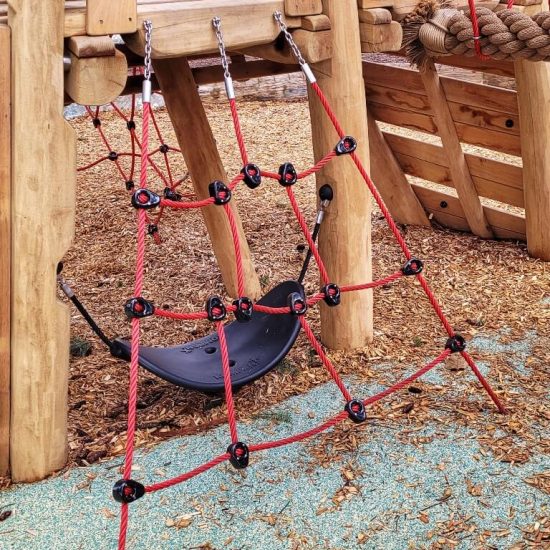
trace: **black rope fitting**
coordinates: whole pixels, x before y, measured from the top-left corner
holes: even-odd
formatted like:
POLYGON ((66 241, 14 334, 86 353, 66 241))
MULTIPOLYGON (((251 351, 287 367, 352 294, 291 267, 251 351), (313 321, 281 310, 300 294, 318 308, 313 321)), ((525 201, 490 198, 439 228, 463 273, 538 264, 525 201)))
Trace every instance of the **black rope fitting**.
POLYGON ((160 205, 161 201, 161 197, 155 193, 147 189, 140 188, 133 193, 131 201, 132 205, 136 208, 147 209, 151 209, 156 207, 160 205))
POLYGON ((132 131, 136 129, 136 125, 134 120, 129 120, 127 123, 127 129, 130 131, 132 131))
POLYGON ((145 486, 138 482, 130 479, 120 479, 114 485, 112 491, 113 498, 118 502, 128 504, 134 502, 145 495, 145 486))
POLYGON ((98 118, 94 118, 92 121, 94 128, 97 128, 101 126, 101 120, 98 118))
POLYGON ((241 442, 237 442, 232 444, 227 448, 227 452, 230 456, 230 463, 237 469, 243 469, 247 467, 249 463, 249 449, 247 445, 241 442))
POLYGON ((365 421, 367 417, 366 409, 362 401, 355 399, 353 399, 345 404, 345 410, 348 414, 351 420, 356 423, 361 423, 365 421))
POLYGON ((225 319, 227 315, 227 311, 225 306, 222 300, 217 296, 213 296, 208 299, 206 306, 206 310, 208 315, 208 319, 213 322, 217 321, 221 321, 225 319))
POLYGON ((170 149, 170 148, 167 144, 163 144, 159 147, 159 151, 163 154, 167 154, 170 149))
POLYGON ((242 323, 250 321, 252 319, 253 307, 253 302, 247 297, 242 297, 233 301, 233 304, 236 308, 235 312, 235 316, 237 321, 242 323))
POLYGON ((278 173, 280 177, 279 182, 282 186, 288 187, 294 185, 297 181, 297 173, 292 163, 287 162, 283 164, 279 167, 278 173))
POLYGON ((241 172, 244 176, 244 182, 250 189, 254 189, 258 187, 261 183, 261 172, 259 168, 256 164, 249 163, 242 168, 241 172))
POLYGON ((132 180, 127 180, 125 183, 126 190, 130 191, 134 189, 135 187, 134 181, 132 180))
POLYGON ((328 306, 333 307, 339 305, 341 301, 341 293, 340 289, 337 285, 333 283, 329 283, 322 288, 321 291, 324 295, 324 301, 328 306))
POLYGON ((210 197, 214 198, 214 204, 219 205, 223 205, 228 203, 231 199, 231 191, 223 182, 216 180, 209 185, 209 191, 210 197))
POLYGON ((345 136, 336 145, 334 150, 337 156, 353 153, 357 148, 357 143, 356 139, 350 136, 345 136))
POLYGON ((154 314, 155 309, 154 305, 150 302, 141 297, 134 297, 126 301, 124 306, 124 310, 126 315, 129 319, 138 318, 142 318, 150 316, 154 314))
POLYGON ((419 259, 415 258, 411 258, 411 259, 407 261, 401 269, 402 273, 406 276, 412 276, 420 274, 423 270, 423 262, 419 259))
POLYGON ((466 343, 465 338, 458 334, 455 334, 447 340, 445 345, 445 349, 449 349, 453 353, 458 353, 464 351, 466 347, 466 343))
POLYGON ((149 224, 147 230, 148 234, 152 236, 155 234, 157 234, 159 231, 158 225, 154 224, 149 224))
POLYGON ((300 316, 305 314, 307 310, 307 303, 301 294, 297 292, 294 292, 288 295, 288 305, 290 308, 292 314, 295 315, 300 316))
POLYGON ((174 190, 169 187, 165 187, 163 192, 164 198, 168 200, 174 201, 176 202, 181 201, 182 197, 182 195, 178 193, 174 190))
POLYGON ((118 160, 119 155, 118 154, 118 153, 114 151, 110 151, 108 157, 109 160, 114 161, 118 160))

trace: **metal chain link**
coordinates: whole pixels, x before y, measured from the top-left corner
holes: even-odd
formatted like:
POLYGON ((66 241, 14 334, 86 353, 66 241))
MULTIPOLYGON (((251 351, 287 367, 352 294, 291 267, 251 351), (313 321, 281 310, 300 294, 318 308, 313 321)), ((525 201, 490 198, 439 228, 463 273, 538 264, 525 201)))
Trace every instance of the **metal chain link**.
POLYGON ((303 57, 300 50, 294 40, 292 36, 282 18, 282 15, 280 11, 276 11, 273 15, 281 31, 284 35, 291 48, 293 53, 301 67, 307 64, 303 57))
POLYGON ((214 28, 218 43, 220 54, 222 66, 224 70, 224 79, 230 79, 231 75, 229 69, 229 64, 222 32, 221 29, 221 19, 218 17, 214 17, 212 20, 212 24, 214 28))
POLYGON ((147 81, 151 80, 152 66, 152 60, 151 62, 152 54, 152 23, 149 19, 144 21, 145 35, 145 45, 144 68, 144 77, 147 81))

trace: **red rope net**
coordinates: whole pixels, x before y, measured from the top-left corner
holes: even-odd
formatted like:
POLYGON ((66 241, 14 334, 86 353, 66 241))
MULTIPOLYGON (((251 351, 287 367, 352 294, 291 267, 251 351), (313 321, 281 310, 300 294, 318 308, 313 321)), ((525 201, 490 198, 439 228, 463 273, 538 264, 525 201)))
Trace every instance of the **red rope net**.
MULTIPOLYGON (((230 225, 234 244, 239 295, 245 298, 245 289, 238 233, 233 214, 229 204, 231 193, 246 177, 243 173, 237 174, 227 186, 220 182, 211 192, 211 198, 199 201, 192 196, 179 194, 177 190, 183 180, 174 180, 168 153, 181 151, 165 144, 150 103, 144 101, 141 140, 136 134, 135 114, 136 110, 136 96, 132 97, 129 115, 125 114, 116 104, 111 104, 112 108, 126 124, 130 138, 130 151, 123 153, 114 152, 100 122, 100 109, 87 108, 87 112, 107 152, 103 157, 79 169, 86 170, 102 162, 114 162, 136 208, 137 226, 137 248, 132 329, 128 411, 127 445, 123 477, 115 486, 113 493, 122 504, 119 538, 119 550, 125 549, 128 524, 128 504, 144 494, 167 488, 190 479, 229 459, 236 468, 246 467, 249 454, 301 441, 330 428, 347 418, 359 423, 366 418, 366 407, 403 388, 444 361, 452 352, 460 352, 499 410, 504 413, 504 407, 469 355, 464 349, 464 340, 454 332, 421 272, 422 262, 414 258, 398 228, 370 177, 355 152, 356 140, 346 135, 322 90, 314 81, 311 87, 331 121, 340 140, 337 146, 311 168, 298 174, 293 168, 276 172, 260 171, 261 177, 275 180, 284 186, 298 223, 308 243, 319 270, 324 287, 321 291, 295 303, 293 307, 269 307, 252 303, 254 311, 275 315, 298 315, 304 333, 342 394, 345 404, 344 410, 315 428, 284 439, 247 445, 239 441, 235 407, 233 398, 230 363, 223 321, 228 313, 236 312, 237 307, 232 304, 215 303, 209 311, 177 312, 151 307, 151 314, 174 320, 208 320, 214 322, 219 340, 231 443, 226 452, 206 462, 201 466, 179 476, 145 487, 130 479, 134 452, 139 363, 140 327, 145 301, 142 297, 146 237, 148 232, 158 244, 160 240, 159 225, 166 209, 191 209, 216 204, 225 211, 230 225), (307 310, 320 301, 330 299, 335 292, 355 292, 392 283, 407 275, 415 276, 447 333, 448 339, 444 350, 431 362, 389 388, 362 400, 354 399, 307 322, 307 310), (338 287, 332 282, 294 196, 292 185, 301 179, 316 173, 339 154, 348 154, 378 205, 407 261, 403 268, 377 281, 338 287), (163 198, 147 190, 147 170, 150 166, 165 187, 163 198), (160 144, 156 149, 149 151, 151 125, 160 144), (141 157, 140 179, 138 189, 134 183, 137 156, 141 157), (120 157, 131 157, 130 168, 125 170, 120 161, 120 157)), ((235 132, 243 164, 248 166, 249 160, 235 99, 230 99, 229 104, 235 132)))

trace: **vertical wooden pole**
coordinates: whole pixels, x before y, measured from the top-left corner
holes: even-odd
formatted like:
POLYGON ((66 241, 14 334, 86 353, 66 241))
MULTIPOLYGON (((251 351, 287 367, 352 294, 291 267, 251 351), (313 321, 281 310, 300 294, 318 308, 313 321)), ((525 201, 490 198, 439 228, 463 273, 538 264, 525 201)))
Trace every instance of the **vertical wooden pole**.
POLYGON ((63 118, 63 50, 64 0, 11 0, 9 16, 12 38, 12 266, 11 276, 12 308, 11 430, 10 455, 12 477, 16 481, 33 481, 44 477, 65 464, 67 441, 67 401, 69 326, 69 309, 56 299, 56 267, 71 243, 74 227, 76 165, 74 132, 63 118))
MULTIPOLYGON (((213 180, 227 181, 227 175, 224 168, 188 62, 186 58, 153 60, 155 73, 160 85, 168 112, 172 121, 178 141, 193 181, 198 199, 203 199, 209 197, 208 186, 213 180)), ((228 293, 236 298, 238 292, 235 254, 231 230, 226 214, 221 207, 212 205, 201 209, 211 240, 214 252, 228 293)), ((243 232, 234 197, 230 204, 237 222, 244 273, 244 280, 247 297, 256 298, 260 296, 260 284, 250 254, 249 247, 243 232)))
POLYGON ((523 178, 527 243, 528 252, 531 256, 550 262, 550 92, 550 64, 541 62, 515 61, 515 65, 519 110, 523 165, 523 178))
MULTIPOLYGON (((330 184, 334 191, 334 199, 329 208, 319 236, 320 251, 332 281, 340 285, 371 281, 371 197, 353 162, 345 156, 334 159, 317 176, 317 185, 330 184)), ((369 149, 365 90, 362 76, 361 55, 357 0, 323 0, 323 12, 330 18, 334 43, 332 58, 313 67, 315 75, 345 131, 357 139, 360 159, 369 169, 369 149)), ((363 346, 372 340, 372 293, 367 291, 344 294, 341 304, 334 309, 321 304, 322 341, 331 348, 348 349, 363 346)), ((311 116, 314 156, 317 161, 334 147, 339 139, 315 94, 311 92, 309 101, 311 116)))
POLYGON ((10 84, 11 73, 10 46, 10 28, 4 25, 0 25, 0 91, 0 152, 0 294, 3 300, 3 305, 0 309, 0 476, 6 475, 9 469, 9 435, 10 413, 10 279, 11 255, 11 202, 10 198, 11 176, 11 107, 10 84))

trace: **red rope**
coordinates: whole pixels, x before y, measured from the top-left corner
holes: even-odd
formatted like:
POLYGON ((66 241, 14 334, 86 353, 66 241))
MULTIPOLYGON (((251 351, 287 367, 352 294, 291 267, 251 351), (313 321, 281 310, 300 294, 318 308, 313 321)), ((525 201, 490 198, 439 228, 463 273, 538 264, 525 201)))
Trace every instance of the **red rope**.
POLYGON ((230 224, 235 254, 239 298, 245 296, 244 282, 243 263, 241 253, 239 233, 234 214, 230 205, 225 203, 224 208, 230 224))
POLYGON ((222 360, 222 367, 224 382, 229 425, 232 443, 238 442, 238 438, 236 422, 236 415, 234 405, 229 357, 223 322, 217 322, 216 325, 222 360))
POLYGON ((248 156, 241 127, 237 108, 235 98, 231 98, 229 102, 235 133, 237 139, 243 165, 249 164, 248 156))
POLYGON ((298 180, 303 179, 309 176, 318 172, 319 171, 336 157, 336 152, 333 150, 330 152, 313 166, 313 167, 298 174, 297 177, 298 180))

